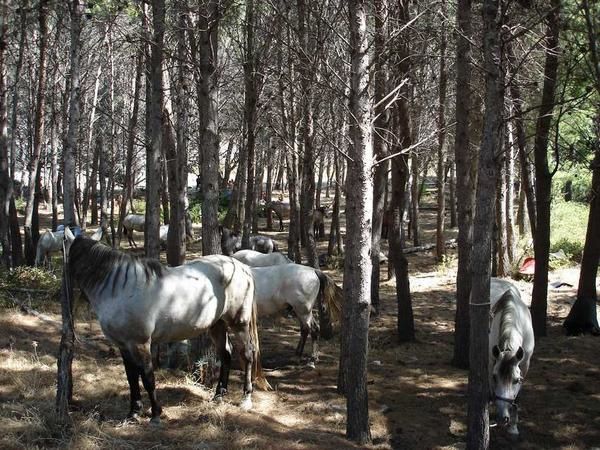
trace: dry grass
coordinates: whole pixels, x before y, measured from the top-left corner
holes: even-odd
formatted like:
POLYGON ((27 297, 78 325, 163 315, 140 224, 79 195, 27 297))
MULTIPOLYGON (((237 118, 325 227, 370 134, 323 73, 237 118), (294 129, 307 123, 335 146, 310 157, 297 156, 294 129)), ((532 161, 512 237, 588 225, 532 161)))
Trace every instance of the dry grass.
MULTIPOLYGON (((233 370, 228 401, 218 406, 210 401, 213 392, 193 383, 184 372, 157 370, 158 395, 165 408, 161 427, 150 426, 146 417, 137 423, 123 423, 128 407, 128 388, 120 358, 104 339, 97 323, 81 307, 77 315, 77 334, 86 345, 77 343, 74 367, 74 404, 71 427, 62 430, 53 420, 60 316, 55 302, 42 307, 55 323, 28 316, 13 308, 0 308, 0 449, 63 448, 88 449, 153 449, 172 448, 195 449, 336 449, 358 448, 344 439, 346 410, 345 401, 335 392, 338 358, 338 337, 321 345, 321 363, 312 371, 292 355, 300 334, 293 320, 264 321, 261 330, 263 363, 274 391, 254 393, 254 411, 244 412, 237 407, 241 398, 240 372, 233 370)), ((382 284, 382 315, 372 320, 370 335, 369 374, 370 417, 373 443, 365 448, 464 449, 467 373, 451 366, 454 312, 454 268, 452 260, 442 267, 436 265, 432 253, 409 255, 417 341, 409 344, 397 344, 394 285, 382 284)), ((564 337, 560 326, 574 298, 574 288, 550 292, 548 337, 538 342, 521 400, 521 442, 512 444, 498 429, 492 429, 492 448, 545 449, 549 448, 588 449, 600 445, 600 373, 597 337, 564 337)), ((568 270, 552 275, 576 285, 577 271, 568 270)), ((525 299, 530 299, 531 284, 518 282, 525 299)), ((341 271, 327 271, 340 284, 341 271)))

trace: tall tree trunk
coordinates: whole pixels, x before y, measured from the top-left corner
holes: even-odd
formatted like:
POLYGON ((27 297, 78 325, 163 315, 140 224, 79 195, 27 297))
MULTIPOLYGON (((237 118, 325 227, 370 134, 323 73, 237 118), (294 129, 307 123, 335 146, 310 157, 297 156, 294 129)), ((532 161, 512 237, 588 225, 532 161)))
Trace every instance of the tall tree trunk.
POLYGON ((385 133, 388 125, 387 112, 384 105, 380 104, 386 95, 387 70, 383 56, 385 52, 385 44, 387 36, 388 0, 375 0, 375 59, 374 64, 375 90, 374 94, 375 111, 373 142, 373 151, 376 162, 374 173, 373 206, 373 217, 371 261, 372 266, 371 287, 371 303, 375 314, 379 314, 380 306, 379 288, 380 280, 381 239, 384 211, 384 198, 386 186, 388 180, 389 160, 377 163, 388 155, 388 151, 385 133))
POLYGON ((349 4, 350 20, 351 75, 350 106, 351 115, 349 131, 352 144, 349 149, 351 160, 348 169, 352 186, 347 186, 347 234, 353 238, 348 241, 345 254, 344 275, 345 308, 349 311, 344 316, 343 333, 349 353, 346 363, 347 403, 347 416, 346 437, 363 445, 371 440, 369 422, 367 376, 368 332, 370 308, 370 299, 371 261, 369 257, 372 235, 371 225, 373 202, 373 188, 372 171, 373 155, 371 121, 371 106, 368 87, 368 47, 366 21, 367 16, 365 0, 351 0, 349 4))
POLYGON ((452 159, 449 164, 449 183, 450 217, 450 228, 457 228, 457 222, 456 199, 456 186, 455 167, 455 163, 452 159))
POLYGON ((517 63, 511 41, 509 41, 506 46, 508 61, 508 77, 513 80, 509 85, 509 91, 514 118, 514 122, 515 134, 519 160, 522 189, 525 193, 532 238, 535 240, 536 234, 536 197, 532 169, 532 165, 530 161, 527 145, 526 128, 523 110, 524 100, 522 97, 517 75, 517 63))
POLYGON ((410 223, 412 234, 413 245, 417 246, 421 245, 420 236, 421 234, 419 217, 420 187, 419 170, 420 166, 419 162, 419 158, 415 153, 411 158, 411 171, 412 183, 410 184, 411 194, 410 204, 411 210, 411 219, 410 223))
POLYGON ((163 139, 162 133, 163 115, 163 51, 165 28, 165 0, 152 0, 152 14, 153 34, 150 44, 150 54, 147 60, 147 98, 146 121, 147 127, 146 132, 147 136, 146 153, 146 205, 144 243, 146 257, 158 259, 160 255, 160 247, 159 232, 160 228, 161 170, 161 163, 163 139))
POLYGON ((514 186, 514 136, 512 124, 509 120, 506 124, 505 164, 504 172, 505 174, 506 196, 505 194, 506 210, 506 241, 508 261, 511 267, 514 264, 516 247, 515 234, 514 201, 515 197, 514 186))
POLYGON ((472 285, 470 315, 470 338, 469 353, 470 365, 468 390, 467 449, 487 449, 489 445, 489 397, 488 364, 489 359, 488 336, 490 305, 490 272, 492 232, 494 212, 494 201, 498 172, 497 160, 502 147, 500 139, 504 95, 501 66, 499 4, 498 0, 484 0, 483 8, 484 42, 485 98, 485 106, 484 126, 479 158, 475 216, 472 261, 472 285))
POLYGON ((546 336, 547 300, 550 238, 550 214, 552 174, 548 166, 548 143, 553 111, 559 61, 558 62, 560 21, 560 0, 551 0, 552 9, 547 16, 547 30, 545 40, 546 56, 541 104, 536 125, 535 142, 534 146, 536 185, 536 228, 534 242, 535 268, 531 307, 532 320, 535 336, 546 336))
POLYGON ((8 139, 7 126, 7 89, 5 63, 5 54, 8 43, 7 35, 8 27, 8 0, 1 0, 0 3, 0 246, 2 250, 0 264, 7 268, 12 267, 9 222, 10 201, 13 195, 13 189, 12 180, 9 171, 8 139))
POLYGON ((255 195, 255 166, 256 158, 255 153, 258 92, 257 56, 256 54, 254 34, 255 24, 255 13, 254 0, 248 0, 246 5, 245 28, 244 80, 245 92, 244 117, 246 132, 247 179, 247 187, 245 205, 245 211, 243 225, 242 248, 250 248, 250 237, 252 224, 254 199, 255 195))
MULTIPOLYGON (((445 155, 446 125, 445 111, 446 101, 447 82, 446 61, 445 62, 447 41, 445 29, 443 25, 441 30, 440 53, 440 71, 438 99, 439 99, 438 121, 438 135, 437 198, 436 246, 436 257, 439 262, 443 261, 446 254, 445 241, 445 180, 446 159, 445 155)), ((446 1, 442 0, 441 9, 441 14, 442 18, 446 18, 446 1)))
MULTIPOLYGON (((496 190, 495 206, 496 214, 495 218, 496 230, 496 241, 495 241, 497 252, 497 269, 494 276, 505 277, 509 275, 510 271, 510 267, 508 254, 507 233, 507 223, 506 194, 507 188, 505 174, 505 156, 506 146, 504 146, 504 151, 498 159, 498 174, 496 190)), ((498 143, 501 147, 502 142, 498 143)))
MULTIPOLYGON (((397 316, 398 337, 400 342, 414 341, 415 337, 414 319, 413 315, 408 272, 408 262, 403 251, 403 218, 406 206, 406 189, 409 176, 408 155, 405 151, 404 153, 392 159, 392 191, 391 208, 393 212, 393 220, 392 233, 389 240, 389 247, 390 259, 393 265, 396 282, 396 294, 398 307, 397 316)), ((396 155, 401 150, 410 148, 412 144, 412 138, 408 99, 409 97, 406 83, 400 91, 400 97, 395 108, 394 129, 398 136, 391 153, 396 155)), ((408 78, 411 71, 408 30, 404 30, 401 42, 398 46, 396 55, 397 73, 396 85, 408 78)), ((398 16, 399 26, 410 24, 409 1, 401 0, 398 3, 398 16)))
MULTIPOLYGON (((82 0, 70 0, 69 5, 71 21, 70 25, 71 35, 70 64, 70 74, 69 121, 64 152, 63 186, 64 192, 64 225, 76 224, 75 209, 75 160, 77 153, 77 137, 80 118, 80 76, 81 36, 84 7, 82 0)), ((61 301, 62 321, 61 340, 59 349, 56 402, 58 421, 64 424, 69 422, 68 407, 72 397, 72 363, 74 347, 74 333, 72 297, 71 285, 69 281, 67 267, 65 267, 61 292, 61 301)))
POLYGON ((39 233, 39 229, 33 229, 33 223, 35 200, 38 182, 40 158, 44 139, 44 129, 45 105, 46 101, 47 47, 48 30, 47 23, 49 0, 40 0, 39 7, 39 56, 38 79, 36 105, 34 121, 34 132, 33 153, 28 165, 29 173, 29 188, 26 205, 24 221, 25 255, 26 261, 28 265, 34 265, 37 241, 34 236, 39 233))
POLYGON ((454 147, 456 165, 458 224, 458 264, 456 286, 457 284, 457 303, 455 320, 454 350, 452 364, 460 368, 469 368, 469 301, 471 290, 471 277, 470 273, 474 206, 475 180, 476 175, 472 169, 473 162, 475 156, 470 143, 470 126, 472 102, 471 79, 471 49, 472 25, 471 0, 458 0, 457 9, 457 27, 456 74, 456 127, 454 147))
POLYGON ((203 255, 216 254, 221 254, 220 239, 218 227, 219 142, 218 119, 218 89, 216 65, 217 65, 218 45, 219 5, 218 0, 203 0, 198 22, 199 38, 199 59, 200 77, 198 85, 198 108, 200 115, 200 151, 202 155, 202 192, 203 196, 202 211, 202 241, 203 255))
POLYGON ((127 204, 132 200, 134 179, 133 171, 136 130, 138 119, 139 107, 142 84, 144 54, 143 47, 140 46, 137 52, 136 59, 135 78, 133 90, 132 109, 127 128, 124 190, 119 207, 119 220, 117 230, 116 248, 119 248, 123 232, 123 221, 127 212, 127 204))

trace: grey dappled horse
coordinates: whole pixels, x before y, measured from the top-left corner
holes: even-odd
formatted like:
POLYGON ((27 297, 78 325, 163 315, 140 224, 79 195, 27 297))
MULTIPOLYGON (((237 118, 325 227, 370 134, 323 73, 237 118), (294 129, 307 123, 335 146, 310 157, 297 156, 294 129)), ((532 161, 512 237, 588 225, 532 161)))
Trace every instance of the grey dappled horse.
POLYGON ((309 330, 311 334, 312 346, 312 356, 309 364, 313 367, 318 360, 319 325, 312 313, 313 307, 319 297, 335 319, 339 318, 343 301, 343 292, 327 274, 313 268, 293 263, 273 266, 252 268, 256 286, 256 300, 259 316, 269 316, 281 313, 289 306, 293 309, 301 327, 301 337, 296 350, 297 356, 302 356, 309 330))
MULTIPOLYGON (((136 257, 118 251, 86 238, 75 238, 67 227, 65 231, 65 250, 68 260, 70 274, 86 295, 95 311, 104 334, 120 348, 130 389, 131 402, 128 417, 136 417, 142 408, 139 380, 140 376, 150 399, 152 410, 152 423, 160 423, 161 407, 156 397, 154 369, 152 365, 150 348, 152 342, 171 342, 196 337, 204 331, 209 330, 221 361, 221 369, 214 400, 219 400, 226 394, 231 358, 227 327, 238 342, 242 364, 245 371, 242 409, 252 408, 252 365, 259 362, 258 334, 256 324, 255 287, 253 277, 248 267, 231 258, 219 255, 211 255, 177 267, 165 267, 155 260, 136 257)), ((258 375, 261 376, 260 364, 257 364, 258 375)))
MULTIPOLYGON (((218 227, 221 234, 221 245, 222 253, 227 256, 231 256, 236 252, 242 250, 242 235, 224 227, 218 227)), ((273 239, 267 236, 255 235, 249 237, 250 249, 252 250, 267 254, 278 251, 277 245, 273 239)))
POLYGON ((517 398, 524 379, 528 371, 532 354, 534 349, 534 338, 531 315, 527 305, 522 301, 519 290, 510 282, 503 280, 492 278, 490 291, 491 313, 492 318, 489 335, 489 371, 491 396, 496 406, 497 423, 508 428, 508 433, 514 437, 518 436, 518 421, 517 398))
POLYGON ((278 252, 274 252, 266 254, 258 252, 254 250, 247 249, 235 252, 232 256, 236 259, 251 267, 262 267, 293 263, 294 262, 282 253, 278 252))

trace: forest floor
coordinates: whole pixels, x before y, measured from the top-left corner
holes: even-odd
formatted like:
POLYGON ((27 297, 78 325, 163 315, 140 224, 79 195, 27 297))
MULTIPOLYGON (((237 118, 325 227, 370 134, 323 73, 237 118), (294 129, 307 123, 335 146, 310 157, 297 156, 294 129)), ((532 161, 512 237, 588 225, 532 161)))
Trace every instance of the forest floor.
MULTIPOLYGON (((336 393, 339 335, 321 345, 321 361, 313 370, 293 356, 300 330, 293 318, 264 322, 260 332, 264 367, 273 390, 253 393, 254 409, 246 413, 238 408, 241 395, 240 371, 233 370, 228 401, 218 405, 211 402, 212 390, 194 383, 186 372, 161 369, 157 371, 158 398, 164 404, 162 425, 151 426, 146 418, 137 423, 125 423, 129 391, 121 360, 85 307, 76 312, 77 341, 73 366, 74 382, 73 427, 62 430, 55 425, 56 358, 60 337, 60 309, 56 300, 43 302, 29 300, 45 317, 29 316, 16 307, 4 306, 0 309, 0 449, 57 447, 83 449, 89 448, 150 449, 174 448, 195 449, 340 449, 344 448, 403 449, 456 449, 465 448, 467 372, 451 367, 455 305, 455 259, 438 266, 431 251, 408 255, 417 342, 402 344, 397 343, 395 288, 388 282, 381 285, 382 314, 371 320, 368 378, 372 444, 361 448, 345 440, 345 400, 336 393)), ((499 428, 491 428, 491 448, 548 449, 552 448, 585 449, 600 447, 600 373, 598 337, 565 337, 561 325, 575 297, 579 269, 573 268, 552 272, 549 280, 561 280, 575 286, 549 290, 548 336, 538 341, 520 399, 520 442, 510 442, 499 428)), ((531 299, 531 282, 517 281, 525 301, 531 299)), ((270 233, 285 247, 285 233, 270 233)), ((341 270, 327 271, 341 285, 341 270)), ((199 243, 191 247, 190 258, 199 255, 199 243)), ((424 229, 424 242, 431 241, 432 229, 424 229)), ((325 241, 319 243, 320 252, 326 251, 325 241)))

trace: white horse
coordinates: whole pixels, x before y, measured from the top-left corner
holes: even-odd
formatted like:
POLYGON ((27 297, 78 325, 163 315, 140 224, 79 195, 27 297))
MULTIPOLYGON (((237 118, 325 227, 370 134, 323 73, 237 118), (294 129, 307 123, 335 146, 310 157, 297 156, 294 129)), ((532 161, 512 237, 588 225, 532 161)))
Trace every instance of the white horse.
POLYGON ((167 242, 167 241, 169 226, 168 224, 164 225, 161 225, 159 231, 159 237, 160 245, 165 246, 166 248, 167 242))
POLYGON ((236 259, 251 267, 261 267, 285 264, 291 264, 294 262, 282 253, 278 252, 274 252, 266 254, 254 250, 246 249, 235 252, 232 256, 236 259))
POLYGON ((518 424, 517 397, 529 368, 531 358, 534 348, 534 336, 530 311, 527 306, 522 300, 518 289, 508 281, 492 278, 490 297, 492 318, 489 335, 489 370, 491 395, 496 407, 497 423, 508 428, 508 433, 514 437, 518 437, 518 424))
POLYGON ((137 247, 137 246, 133 238, 133 231, 145 232, 145 215, 127 214, 123 220, 123 233, 127 236, 129 244, 133 247, 137 247))
MULTIPOLYGON (((46 230, 40 237, 37 244, 35 266, 47 265, 50 269, 51 255, 53 253, 63 252, 64 230, 52 232, 53 231, 46 230)), ((99 227, 90 238, 96 241, 100 241, 102 238, 104 233, 102 227, 99 227)))
POLYGON ((312 348, 312 355, 310 364, 314 367, 314 363, 318 361, 319 324, 312 314, 313 307, 320 296, 324 304, 330 312, 333 319, 339 319, 343 300, 343 292, 329 276, 319 270, 310 267, 291 263, 282 265, 263 267, 255 267, 251 269, 254 276, 256 288, 256 300, 259 316, 271 316, 285 311, 288 305, 293 309, 300 324, 301 330, 301 337, 296 350, 297 356, 302 356, 309 331, 311 332, 312 348))
MULTIPOLYGON (((242 409, 252 408, 252 365, 259 362, 259 346, 254 298, 254 279, 248 267, 231 258, 219 255, 211 255, 178 267, 164 267, 156 260, 135 257, 113 249, 86 238, 75 238, 67 227, 65 231, 65 250, 68 259, 69 273, 86 295, 95 311, 104 334, 118 346, 122 355, 130 390, 130 411, 128 417, 136 417, 142 409, 139 381, 140 376, 149 396, 152 409, 152 423, 159 423, 162 409, 156 397, 154 371, 151 359, 151 343, 178 341, 199 336, 204 331, 209 330, 222 363, 215 399, 220 401, 227 391, 231 355, 227 327, 239 344, 238 348, 245 373, 242 409)), ((256 368, 260 381, 265 381, 258 364, 256 368)))

